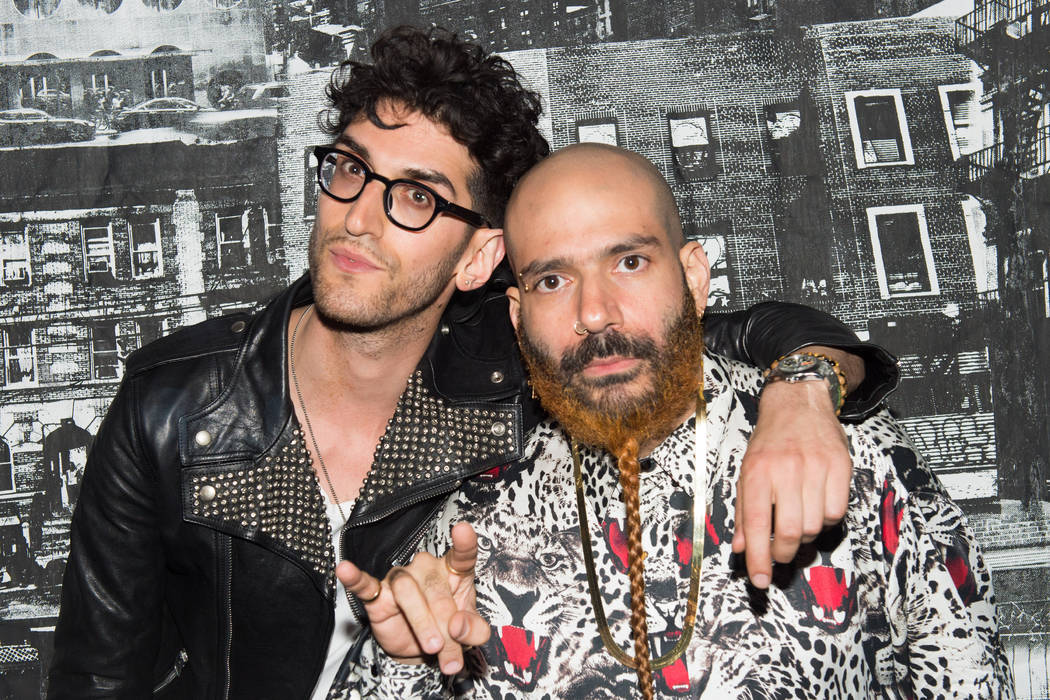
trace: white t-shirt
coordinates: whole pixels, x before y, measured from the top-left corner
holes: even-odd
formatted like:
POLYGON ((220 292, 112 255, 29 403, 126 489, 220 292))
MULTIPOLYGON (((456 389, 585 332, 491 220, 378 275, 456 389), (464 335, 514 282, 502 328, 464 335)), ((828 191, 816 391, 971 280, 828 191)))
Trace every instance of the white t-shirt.
MULTIPOLYGON (((323 668, 311 696, 311 700, 325 700, 343 660, 361 628, 350 607, 345 588, 340 581, 336 578, 335 607, 335 623, 323 668)), ((326 511, 331 525, 333 544, 337 562, 340 560, 340 536, 344 522, 338 506, 329 502, 326 497, 327 507, 326 511)), ((341 504, 343 513, 350 514, 354 505, 354 499, 341 504)))

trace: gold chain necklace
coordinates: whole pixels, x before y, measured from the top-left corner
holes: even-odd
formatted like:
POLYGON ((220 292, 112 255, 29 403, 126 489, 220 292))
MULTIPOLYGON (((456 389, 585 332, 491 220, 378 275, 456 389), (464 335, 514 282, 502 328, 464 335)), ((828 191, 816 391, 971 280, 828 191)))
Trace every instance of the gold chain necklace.
MULTIPOLYGON (((704 530, 707 511, 707 454, 706 405, 701 388, 698 400, 695 423, 693 521, 690 587, 687 599, 684 626, 678 641, 671 650, 651 662, 652 669, 658 670, 672 664, 680 658, 690 643, 696 619, 704 546, 704 530)), ((632 669, 637 669, 637 658, 626 654, 613 639, 606 617, 596 574, 585 502, 583 477, 578 445, 572 438, 570 442, 573 461, 577 506, 589 591, 600 635, 607 651, 620 662, 632 669)))

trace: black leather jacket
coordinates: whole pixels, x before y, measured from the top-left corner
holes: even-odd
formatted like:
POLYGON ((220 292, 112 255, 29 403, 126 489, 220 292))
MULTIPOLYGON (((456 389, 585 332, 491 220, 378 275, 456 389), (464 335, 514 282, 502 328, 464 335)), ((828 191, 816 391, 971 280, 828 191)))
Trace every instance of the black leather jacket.
MULTIPOLYGON (((72 524, 72 542, 49 682, 48 698, 146 697, 307 699, 320 673, 333 626, 334 581, 323 498, 309 464, 290 463, 283 450, 298 437, 286 380, 286 327, 291 309, 312 300, 309 280, 303 277, 257 314, 212 319, 164 338, 129 356, 125 377, 93 444, 72 524)), ((357 564, 378 576, 411 554, 432 514, 464 479, 520 456, 524 433, 538 420, 539 410, 526 395, 502 295, 491 291, 459 296, 448 311, 383 437, 371 471, 351 515, 343 548, 357 564)), ((807 343, 856 347, 868 357, 869 391, 846 409, 856 414, 872 408, 897 383, 894 359, 876 347, 860 344, 844 327, 821 313, 801 307, 763 304, 746 313, 707 318, 708 342, 714 351, 764 363, 807 343)))

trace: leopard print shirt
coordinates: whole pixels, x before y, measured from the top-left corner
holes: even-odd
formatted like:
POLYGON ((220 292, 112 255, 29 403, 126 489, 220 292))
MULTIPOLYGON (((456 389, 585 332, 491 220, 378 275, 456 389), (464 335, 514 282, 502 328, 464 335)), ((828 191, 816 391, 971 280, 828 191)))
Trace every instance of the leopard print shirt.
MULTIPOLYGON (((787 565, 776 565, 768 592, 749 586, 741 558, 730 552, 739 467, 757 416, 760 373, 719 356, 705 356, 709 477, 699 607, 692 639, 682 658, 654 673, 658 698, 1012 698, 1011 672, 999 641, 989 572, 959 509, 886 412, 846 428, 854 469, 848 512, 842 526, 827 530, 787 565)), ((450 501, 424 543, 436 555, 448 549, 450 525, 466 519, 480 537, 476 584, 479 612, 491 623, 492 637, 482 650, 487 664, 466 694, 481 698, 637 698, 636 674, 609 655, 599 635, 585 573, 570 446, 558 424, 546 421, 531 434, 524 460, 492 470, 467 484, 450 501)), ((691 418, 659 445, 642 465, 641 492, 648 628, 654 657, 670 649, 682 633, 690 573, 695 422, 691 418)), ((614 460, 581 448, 586 506, 602 601, 616 645, 633 656, 629 624, 629 590, 623 508, 614 460)), ((403 666, 382 656, 373 643, 369 653, 376 655, 343 696, 449 697, 448 684, 429 666, 403 666)))

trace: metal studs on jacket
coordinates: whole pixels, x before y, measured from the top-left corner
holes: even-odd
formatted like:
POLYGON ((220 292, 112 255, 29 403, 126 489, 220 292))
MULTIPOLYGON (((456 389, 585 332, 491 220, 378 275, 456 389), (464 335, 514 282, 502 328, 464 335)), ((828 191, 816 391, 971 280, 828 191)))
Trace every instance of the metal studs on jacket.
POLYGON ((452 405, 431 393, 423 381, 422 372, 417 370, 410 379, 376 451, 372 468, 359 498, 369 505, 399 495, 402 490, 420 482, 438 479, 447 473, 451 479, 465 465, 477 464, 514 450, 516 414, 512 410, 452 405))
POLYGON ((325 504, 306 447, 302 430, 297 428, 289 444, 250 469, 193 475, 191 499, 193 515, 221 520, 267 536, 293 552, 313 569, 324 577, 330 594, 335 591, 334 564, 335 558, 325 504))

